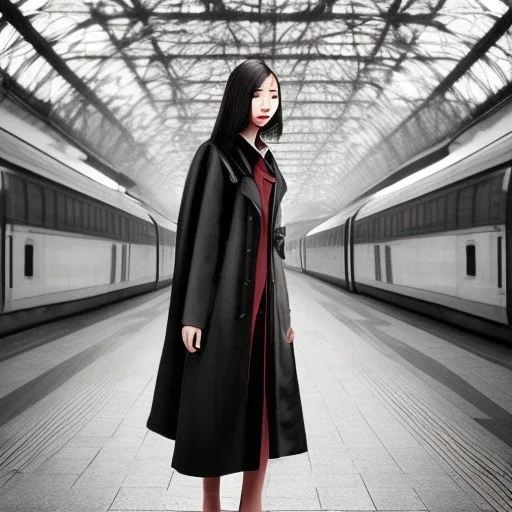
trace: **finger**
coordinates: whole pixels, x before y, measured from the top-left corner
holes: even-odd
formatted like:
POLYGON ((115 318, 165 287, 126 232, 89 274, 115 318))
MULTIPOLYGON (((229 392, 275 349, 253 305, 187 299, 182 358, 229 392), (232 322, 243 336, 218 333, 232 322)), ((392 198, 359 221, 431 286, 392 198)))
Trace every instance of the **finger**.
POLYGON ((199 350, 200 347, 201 335, 201 330, 197 330, 196 333, 196 346, 199 350))
POLYGON ((187 333, 187 348, 189 351, 190 352, 195 352, 196 349, 193 346, 194 331, 190 330, 187 333))

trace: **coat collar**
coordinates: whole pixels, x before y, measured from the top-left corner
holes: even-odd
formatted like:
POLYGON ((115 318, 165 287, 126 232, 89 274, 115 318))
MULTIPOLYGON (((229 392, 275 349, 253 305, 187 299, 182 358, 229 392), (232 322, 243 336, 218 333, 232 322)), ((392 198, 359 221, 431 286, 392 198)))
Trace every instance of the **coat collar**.
POLYGON ((284 195, 287 189, 286 183, 278 167, 273 155, 269 148, 264 158, 258 150, 254 147, 241 135, 237 134, 233 139, 230 145, 219 148, 224 162, 229 167, 232 177, 233 182, 240 180, 242 193, 250 199, 261 214, 261 200, 259 191, 253 177, 252 172, 254 166, 260 158, 263 158, 267 165, 268 172, 276 178, 272 222, 272 226, 274 226, 279 206, 284 195))

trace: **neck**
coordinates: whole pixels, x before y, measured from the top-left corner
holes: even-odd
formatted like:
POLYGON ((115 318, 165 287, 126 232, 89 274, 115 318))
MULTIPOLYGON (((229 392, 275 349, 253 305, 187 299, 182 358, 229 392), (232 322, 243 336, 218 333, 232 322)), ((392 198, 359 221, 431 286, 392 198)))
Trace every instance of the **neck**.
POLYGON ((258 133, 258 127, 251 122, 250 122, 248 126, 243 130, 240 133, 248 142, 254 146, 255 146, 255 143, 256 137, 258 133))

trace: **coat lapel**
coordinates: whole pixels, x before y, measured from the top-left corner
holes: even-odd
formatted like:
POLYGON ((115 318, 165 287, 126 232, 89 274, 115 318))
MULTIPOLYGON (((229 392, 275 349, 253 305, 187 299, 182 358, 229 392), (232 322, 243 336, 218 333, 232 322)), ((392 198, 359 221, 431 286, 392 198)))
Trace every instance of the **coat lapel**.
MULTIPOLYGON (((262 207, 260 194, 252 175, 252 170, 259 158, 263 158, 259 151, 250 144, 242 135, 238 134, 234 139, 230 149, 221 148, 220 152, 222 161, 229 168, 231 181, 236 182, 233 176, 240 180, 240 187, 241 193, 247 197, 257 209, 261 218, 262 207)), ((270 173, 274 175, 276 179, 274 198, 272 226, 275 225, 276 216, 283 196, 287 189, 286 183, 270 150, 268 150, 264 158, 270 173)))

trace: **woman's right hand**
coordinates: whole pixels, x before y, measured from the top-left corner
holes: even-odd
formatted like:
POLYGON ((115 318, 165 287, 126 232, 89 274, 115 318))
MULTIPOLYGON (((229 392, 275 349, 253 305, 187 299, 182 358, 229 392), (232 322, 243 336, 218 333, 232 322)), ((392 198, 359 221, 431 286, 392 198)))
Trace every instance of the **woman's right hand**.
POLYGON ((190 326, 184 326, 182 329, 182 338, 185 345, 188 351, 192 353, 196 352, 200 348, 201 334, 201 329, 196 327, 190 326), (196 336, 196 341, 197 350, 193 345, 194 336, 196 336))

